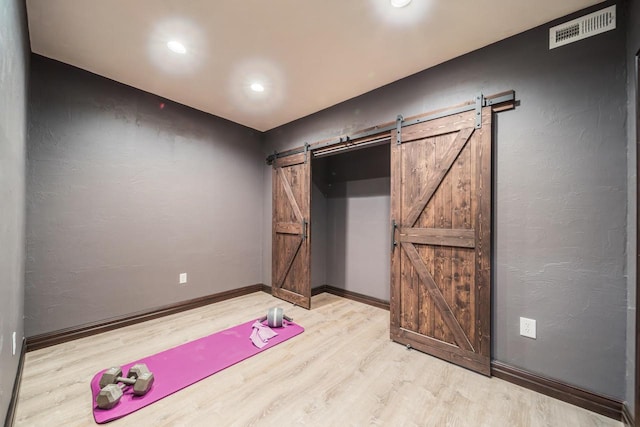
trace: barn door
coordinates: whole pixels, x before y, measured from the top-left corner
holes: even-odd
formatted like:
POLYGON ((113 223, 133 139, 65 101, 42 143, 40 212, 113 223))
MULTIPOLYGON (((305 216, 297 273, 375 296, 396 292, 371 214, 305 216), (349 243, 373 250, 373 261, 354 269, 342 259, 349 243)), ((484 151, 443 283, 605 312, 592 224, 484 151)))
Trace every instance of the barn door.
POLYGON ((273 184, 272 265, 272 295, 308 309, 310 308, 311 291, 310 268, 310 217, 311 177, 310 156, 306 152, 276 159, 273 164, 273 184))
POLYGON ((400 136, 394 131, 391 143, 391 204, 394 241, 391 270, 391 339, 486 375, 490 375, 490 250, 491 198, 491 106, 482 110, 482 127, 476 130, 476 111, 452 115, 402 128, 400 136))

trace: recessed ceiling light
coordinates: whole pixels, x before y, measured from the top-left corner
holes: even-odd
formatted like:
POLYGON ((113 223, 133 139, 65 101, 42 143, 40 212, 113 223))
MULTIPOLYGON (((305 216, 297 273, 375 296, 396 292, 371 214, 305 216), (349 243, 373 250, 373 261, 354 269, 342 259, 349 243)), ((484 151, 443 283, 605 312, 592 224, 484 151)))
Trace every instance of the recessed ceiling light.
POLYGON ((412 1, 410 0, 391 0, 392 7, 393 6, 397 8, 401 8, 406 6, 412 1))
POLYGON ((176 53, 182 54, 186 54, 186 49, 184 45, 178 41, 172 40, 167 43, 167 47, 172 51, 176 53))
POLYGON ((263 92, 265 88, 264 87, 262 84, 256 82, 251 84, 251 89, 256 92, 263 92))

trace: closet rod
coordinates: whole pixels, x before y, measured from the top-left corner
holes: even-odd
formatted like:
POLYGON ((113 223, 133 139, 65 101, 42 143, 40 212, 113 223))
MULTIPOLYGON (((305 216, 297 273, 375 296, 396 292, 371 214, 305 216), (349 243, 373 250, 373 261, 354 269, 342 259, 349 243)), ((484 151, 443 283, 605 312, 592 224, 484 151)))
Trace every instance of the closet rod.
POLYGON ((391 138, 390 136, 384 136, 384 137, 371 140, 365 142, 357 143, 348 143, 345 145, 340 145, 336 147, 332 147, 320 149, 316 150, 312 152, 314 157, 323 157, 328 156, 346 151, 352 151, 384 144, 390 142, 391 138))

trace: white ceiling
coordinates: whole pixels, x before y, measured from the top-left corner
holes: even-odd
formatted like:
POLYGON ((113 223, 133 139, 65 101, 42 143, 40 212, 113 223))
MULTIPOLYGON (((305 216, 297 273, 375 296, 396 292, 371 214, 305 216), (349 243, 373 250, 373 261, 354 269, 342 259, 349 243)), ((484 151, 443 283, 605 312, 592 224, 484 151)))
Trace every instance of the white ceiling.
POLYGON ((479 48, 596 3, 601 0, 416 0, 403 9, 393 8, 387 0, 149 0, 26 0, 32 51, 261 131, 266 131, 479 48), (188 50, 183 56, 167 49, 167 41, 180 40, 188 50), (259 80, 266 89, 261 93, 253 92, 249 86, 259 80))

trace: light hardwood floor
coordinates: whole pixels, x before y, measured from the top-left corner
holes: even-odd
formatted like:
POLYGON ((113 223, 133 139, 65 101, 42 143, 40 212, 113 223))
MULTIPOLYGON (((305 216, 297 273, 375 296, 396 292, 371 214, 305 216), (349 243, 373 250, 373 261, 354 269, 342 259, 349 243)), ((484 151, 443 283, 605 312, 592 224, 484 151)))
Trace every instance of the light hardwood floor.
POLYGON ((487 378, 389 341, 389 315, 387 311, 328 294, 313 296, 311 312, 259 292, 197 309, 36 351, 27 354, 16 414, 16 426, 94 426, 89 381, 102 368, 125 363, 210 334, 260 316, 271 306, 280 306, 306 329, 304 333, 121 419, 111 422, 109 426, 360 426, 369 425, 392 426, 622 426, 619 422, 494 378, 487 378))

